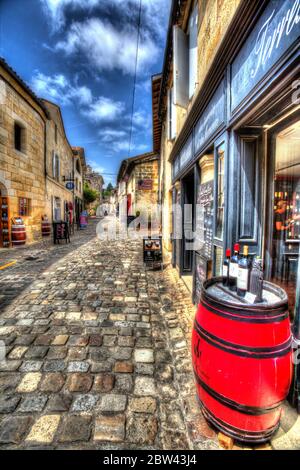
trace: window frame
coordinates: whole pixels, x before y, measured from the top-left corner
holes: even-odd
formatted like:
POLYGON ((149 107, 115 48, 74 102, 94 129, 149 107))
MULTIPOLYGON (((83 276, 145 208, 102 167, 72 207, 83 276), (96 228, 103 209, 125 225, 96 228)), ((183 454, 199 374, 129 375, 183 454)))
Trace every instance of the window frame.
POLYGON ((18 213, 20 217, 30 217, 31 215, 32 205, 32 201, 30 198, 24 197, 18 197, 18 213), (21 209, 21 201, 27 201, 25 202, 27 203, 23 204, 23 208, 25 208, 25 211, 22 212, 21 209))

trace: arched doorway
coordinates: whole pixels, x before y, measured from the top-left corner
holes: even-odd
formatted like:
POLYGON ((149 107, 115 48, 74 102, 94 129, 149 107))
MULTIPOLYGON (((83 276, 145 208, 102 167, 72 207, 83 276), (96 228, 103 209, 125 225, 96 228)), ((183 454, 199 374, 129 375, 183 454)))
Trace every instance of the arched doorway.
POLYGON ((9 200, 6 186, 0 181, 0 247, 4 248, 8 248, 10 245, 10 240, 9 219, 10 221, 9 212, 9 200))

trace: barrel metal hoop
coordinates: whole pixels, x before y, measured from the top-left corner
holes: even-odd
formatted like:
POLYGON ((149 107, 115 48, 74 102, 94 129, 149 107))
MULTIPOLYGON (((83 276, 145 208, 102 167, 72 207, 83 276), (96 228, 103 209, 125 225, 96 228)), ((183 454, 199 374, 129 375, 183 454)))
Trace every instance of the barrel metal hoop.
POLYGON ((257 305, 259 304, 254 304, 254 305, 246 303, 242 305, 236 305, 225 302, 220 302, 216 299, 210 295, 204 290, 202 290, 202 299, 206 302, 210 303, 219 309, 220 307, 226 308, 226 311, 237 314, 246 316, 259 314, 269 316, 276 316, 279 314, 285 313, 287 309, 287 303, 283 303, 280 305, 273 308, 271 307, 267 307, 263 304, 257 305))
POLYGON ((284 399, 268 407, 257 407, 241 404, 230 399, 219 393, 213 389, 209 386, 202 380, 200 378, 194 368, 194 372, 197 383, 202 387, 204 391, 217 401, 223 405, 235 411, 239 412, 243 414, 254 416, 258 416, 270 413, 274 411, 280 407, 284 401, 284 399))
MULTIPOLYGON (((250 323, 274 323, 275 319, 277 322, 286 320, 289 316, 287 311, 283 314, 278 315, 278 312, 272 316, 268 316, 264 311, 263 314, 264 317, 260 317, 254 318, 255 312, 248 313, 230 310, 226 311, 220 310, 217 306, 216 308, 210 304, 208 304, 202 296, 201 302, 204 307, 211 312, 221 317, 229 319, 236 321, 250 323)), ((210 302, 216 304, 210 300, 210 302)))
POLYGON ((210 344, 228 353, 244 357, 259 359, 269 359, 281 357, 286 355, 291 352, 292 336, 284 343, 274 347, 266 348, 253 347, 241 345, 229 342, 218 337, 208 332, 195 320, 194 327, 199 336, 210 344))
POLYGON ((203 402, 199 399, 199 403, 203 414, 206 419, 216 428, 221 431, 239 441, 247 442, 252 443, 260 443, 268 441, 277 430, 280 424, 279 422, 275 425, 269 428, 264 431, 249 431, 237 428, 225 422, 211 413, 211 411, 205 406, 203 402))

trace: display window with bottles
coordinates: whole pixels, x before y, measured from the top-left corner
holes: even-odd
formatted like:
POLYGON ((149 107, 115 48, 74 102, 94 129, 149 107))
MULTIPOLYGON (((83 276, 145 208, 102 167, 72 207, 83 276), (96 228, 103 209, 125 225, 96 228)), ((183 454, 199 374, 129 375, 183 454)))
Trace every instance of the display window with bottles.
POLYGON ((272 132, 271 144, 271 167, 270 184, 273 192, 269 194, 270 215, 268 257, 270 262, 268 267, 270 280, 284 288, 288 294, 290 314, 293 318, 296 298, 299 259, 300 237, 300 119, 289 124, 282 123, 279 127, 272 132))

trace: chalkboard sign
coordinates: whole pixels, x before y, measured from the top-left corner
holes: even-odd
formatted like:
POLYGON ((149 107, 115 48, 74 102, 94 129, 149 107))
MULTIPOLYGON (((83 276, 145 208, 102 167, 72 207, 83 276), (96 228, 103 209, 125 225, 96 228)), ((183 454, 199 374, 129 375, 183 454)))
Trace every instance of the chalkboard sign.
POLYGON ((213 225, 213 204, 214 184, 213 180, 208 182, 201 185, 200 186, 197 198, 197 230, 199 246, 198 250, 202 256, 208 259, 212 258, 213 225))
POLYGON ((194 301, 197 305, 200 301, 201 293, 203 285, 203 283, 207 280, 208 276, 208 260, 202 256, 198 253, 195 253, 195 264, 194 285, 194 301))

